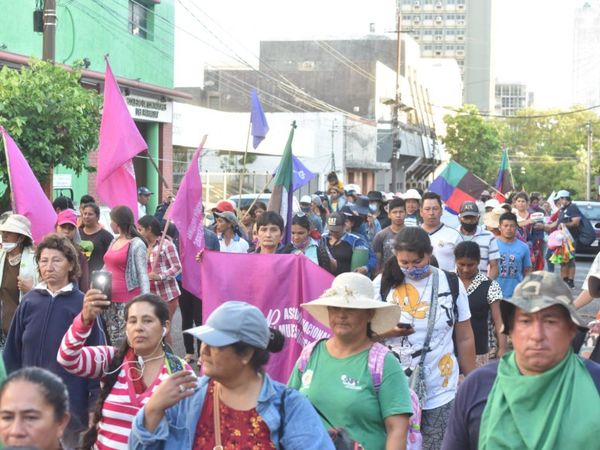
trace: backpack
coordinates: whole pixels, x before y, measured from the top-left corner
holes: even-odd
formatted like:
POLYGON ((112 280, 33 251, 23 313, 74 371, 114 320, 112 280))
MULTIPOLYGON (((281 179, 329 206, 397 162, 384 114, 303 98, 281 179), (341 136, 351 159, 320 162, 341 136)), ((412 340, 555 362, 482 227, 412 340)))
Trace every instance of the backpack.
POLYGON ((579 234, 577 241, 581 244, 585 246, 591 245, 596 239, 596 235, 595 230, 589 219, 582 214, 581 213, 581 218, 580 223, 578 228, 579 234))
MULTIPOLYGON (((374 343, 369 351, 368 358, 368 366, 375 392, 377 395, 382 382, 385 357, 390 350, 389 348, 379 343, 374 343)), ((409 420, 409 424, 407 438, 407 450, 420 450, 422 446, 422 438, 420 430, 421 418, 421 409, 418 397, 412 389, 409 388, 413 412, 409 420)), ((313 342, 304 347, 298 360, 297 368, 300 373, 304 373, 314 349, 323 339, 313 342)))

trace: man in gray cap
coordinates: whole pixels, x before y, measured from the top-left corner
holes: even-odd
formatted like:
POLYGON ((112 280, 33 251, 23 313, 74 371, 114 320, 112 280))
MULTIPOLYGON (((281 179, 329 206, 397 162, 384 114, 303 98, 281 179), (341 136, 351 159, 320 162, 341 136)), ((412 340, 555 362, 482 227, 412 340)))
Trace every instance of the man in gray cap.
POLYGON ((538 271, 530 274, 518 285, 511 300, 501 300, 501 311, 504 324, 504 333, 510 336, 515 350, 504 355, 499 362, 494 362, 473 371, 459 388, 441 449, 532 449, 593 448, 600 432, 600 365, 588 360, 583 360, 572 351, 571 342, 578 329, 586 329, 585 321, 576 313, 570 289, 557 277, 550 272, 538 271))
POLYGON ((140 218, 147 214, 147 205, 149 201, 150 197, 153 194, 147 187, 143 186, 138 188, 137 195, 138 193, 138 218, 140 218))
POLYGON ((498 275, 498 260, 500 256, 496 239, 492 233, 484 228, 479 226, 480 213, 476 203, 471 201, 466 201, 461 204, 459 215, 460 227, 458 230, 464 241, 472 241, 478 244, 480 249, 480 258, 479 271, 485 274, 491 279, 496 279, 498 275))

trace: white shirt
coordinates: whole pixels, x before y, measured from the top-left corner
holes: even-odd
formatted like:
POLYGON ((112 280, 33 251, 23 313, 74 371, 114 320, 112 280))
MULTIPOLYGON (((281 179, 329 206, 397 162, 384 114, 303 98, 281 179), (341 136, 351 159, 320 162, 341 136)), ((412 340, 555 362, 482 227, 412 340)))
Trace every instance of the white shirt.
POLYGON ((147 215, 147 212, 146 205, 141 204, 138 200, 138 219, 146 215, 147 215))
POLYGON ((222 234, 219 234, 218 236, 220 247, 220 251, 224 253, 247 253, 249 246, 248 242, 238 236, 240 235, 235 234, 227 246, 224 238, 222 234))
POLYGON ((588 282, 590 275, 593 275, 600 276, 600 254, 599 252, 596 256, 584 281, 582 287, 583 290, 589 290, 588 286, 588 282))
POLYGON ((433 254, 437 259, 439 268, 449 271, 455 271, 455 263, 454 250, 458 243, 462 242, 463 238, 457 230, 446 225, 442 224, 436 231, 429 233, 430 238, 433 249, 433 254))
MULTIPOLYGON (((455 398, 459 374, 458 362, 454 353, 453 334, 454 320, 453 301, 446 275, 432 266, 431 270, 438 270, 439 277, 437 310, 430 345, 431 350, 425 356, 424 367, 427 393, 423 409, 432 409, 445 405, 455 398)), ((420 361, 420 356, 410 357, 415 352, 422 349, 427 332, 431 301, 433 275, 418 281, 405 278, 405 283, 391 290, 386 299, 390 303, 398 304, 402 308, 401 322, 412 323, 415 333, 407 337, 388 338, 385 342, 396 354, 400 355, 401 363, 404 369, 410 368, 414 370, 420 361)), ((458 321, 465 321, 471 318, 467 294, 463 284, 459 282, 459 294, 457 299, 458 321)), ((380 291, 381 276, 374 279, 377 297, 380 291)))

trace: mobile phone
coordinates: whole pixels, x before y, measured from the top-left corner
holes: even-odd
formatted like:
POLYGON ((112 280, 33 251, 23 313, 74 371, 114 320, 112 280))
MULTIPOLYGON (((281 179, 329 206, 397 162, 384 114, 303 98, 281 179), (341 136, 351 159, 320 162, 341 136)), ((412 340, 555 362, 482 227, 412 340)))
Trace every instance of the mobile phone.
POLYGON ((397 322, 397 327, 403 329, 407 329, 412 328, 412 324, 408 323, 404 323, 400 322, 398 324, 397 322))
POLYGON ((101 291, 106 296, 108 301, 111 301, 112 291, 112 273, 107 271, 93 271, 91 275, 91 288, 97 289, 101 291))

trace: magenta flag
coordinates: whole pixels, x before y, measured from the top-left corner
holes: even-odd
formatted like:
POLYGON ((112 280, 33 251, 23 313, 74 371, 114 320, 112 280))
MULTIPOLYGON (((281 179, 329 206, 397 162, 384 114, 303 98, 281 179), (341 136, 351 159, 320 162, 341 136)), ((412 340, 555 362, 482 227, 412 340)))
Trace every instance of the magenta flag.
POLYGON ((279 329, 286 338, 284 349, 279 353, 273 353, 266 369, 270 376, 279 381, 286 383, 303 347, 309 343, 329 336, 329 330, 314 319, 300 308, 300 304, 317 298, 327 289, 331 287, 333 276, 303 255, 281 254, 240 254, 205 251, 202 261, 199 267, 203 306, 203 319, 206 320, 210 313, 225 301, 240 300, 253 304, 264 313, 271 327, 279 329))
POLYGON ((202 186, 199 165, 199 156, 206 140, 207 136, 205 135, 199 147, 195 152, 178 190, 174 201, 170 208, 170 213, 166 219, 170 219, 175 225, 179 233, 180 258, 182 263, 182 286, 197 297, 202 298, 197 275, 199 263, 195 259, 196 254, 204 249, 204 220, 202 206, 202 186))
POLYGON ((138 215, 137 198, 137 189, 132 159, 139 153, 148 148, 129 112, 107 60, 105 75, 104 99, 99 141, 96 186, 98 197, 107 205, 112 208, 118 205, 126 205, 131 209, 136 219, 138 215))
POLYGON ((45 194, 41 186, 19 148, 5 129, 0 126, 0 132, 3 138, 8 170, 10 187, 12 195, 12 206, 14 212, 25 216, 30 220, 32 235, 35 243, 39 243, 46 234, 54 232, 57 216, 51 202, 45 194))

